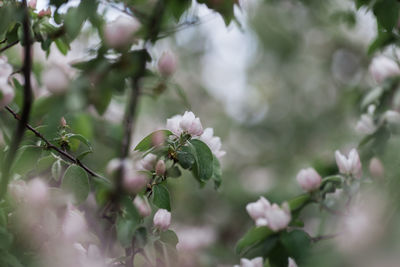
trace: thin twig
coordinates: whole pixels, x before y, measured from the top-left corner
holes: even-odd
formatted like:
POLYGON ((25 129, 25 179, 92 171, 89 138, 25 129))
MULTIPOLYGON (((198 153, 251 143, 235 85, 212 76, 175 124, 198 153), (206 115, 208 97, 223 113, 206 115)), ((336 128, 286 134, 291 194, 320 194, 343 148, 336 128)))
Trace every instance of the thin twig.
MULTIPOLYGON (((105 178, 98 174, 93 171, 84 164, 78 159, 72 155, 67 152, 62 150, 53 144, 48 140, 39 132, 35 129, 28 123, 24 123, 25 127, 32 132, 39 138, 43 141, 45 142, 47 148, 55 151, 62 156, 72 163, 77 165, 81 167, 89 174, 94 177, 105 179, 105 178)), ((5 109, 8 111, 13 115, 16 120, 21 121, 21 120, 20 116, 13 111, 10 107, 6 106, 5 109)))
POLYGON ((315 243, 320 241, 330 239, 335 238, 339 235, 337 234, 331 234, 329 235, 322 235, 314 237, 311 238, 311 242, 315 243))
MULTIPOLYGON (((24 62, 23 69, 24 79, 23 102, 22 113, 13 138, 6 158, 3 163, 1 184, 0 191, 0 199, 2 199, 7 191, 7 186, 9 181, 10 171, 20 144, 23 138, 25 130, 25 126, 29 121, 30 112, 32 104, 32 100, 31 79, 30 80, 32 65, 31 45, 30 28, 30 20, 26 0, 23 0, 22 5, 24 10, 24 16, 22 25, 23 29, 23 36, 25 45, 24 50, 24 62)), ((18 41, 13 43, 14 45, 18 43, 18 41)), ((4 47, 1 51, 4 51, 4 47)))
POLYGON ((0 53, 1 53, 10 48, 14 46, 19 43, 19 40, 15 41, 7 45, 0 49, 0 53))

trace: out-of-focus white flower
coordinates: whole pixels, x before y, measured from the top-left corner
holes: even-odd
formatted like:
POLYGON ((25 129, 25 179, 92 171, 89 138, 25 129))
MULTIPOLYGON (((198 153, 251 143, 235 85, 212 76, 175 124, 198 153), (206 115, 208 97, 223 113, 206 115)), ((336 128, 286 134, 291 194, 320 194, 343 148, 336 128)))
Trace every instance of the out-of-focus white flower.
POLYGON ((356 149, 352 149, 349 154, 347 158, 337 150, 335 153, 335 157, 337 165, 341 174, 352 175, 359 180, 362 176, 362 168, 360 159, 358 153, 356 149))
POLYGON ((298 267, 298 266, 293 258, 289 257, 288 260, 288 267, 298 267))
POLYGON ((36 9, 37 1, 35 0, 30 0, 28 3, 28 7, 33 8, 31 9, 36 9))
POLYGON ((174 133, 175 135, 179 136, 183 133, 185 133, 189 134, 193 136, 198 136, 202 135, 203 131, 203 128, 199 118, 195 117, 194 113, 190 111, 186 111, 183 116, 179 115, 176 115, 168 119, 167 118, 167 123, 166 125, 167 129, 174 133))
POLYGON ((272 230, 274 231, 278 231, 286 228, 290 222, 291 220, 291 215, 289 207, 287 203, 284 203, 281 207, 274 203, 266 212, 265 217, 268 223, 268 227, 272 230))
POLYGON ((214 136, 214 132, 213 128, 206 128, 203 133, 200 137, 200 140, 207 144, 210 149, 217 158, 220 158, 226 154, 226 152, 222 150, 221 149, 221 141, 220 137, 214 136))
POLYGON ((359 252, 369 247, 377 244, 377 239, 384 233, 387 215, 386 213, 387 203, 380 192, 376 191, 377 192, 364 192, 365 194, 360 194, 358 198, 351 204, 347 212, 340 217, 337 226, 337 232, 339 233, 335 240, 340 250, 346 253, 359 252))
POLYGON ((71 205, 67 207, 67 209, 62 227, 62 229, 64 236, 67 240, 76 240, 80 238, 85 234, 87 230, 87 226, 86 221, 83 214, 78 209, 71 205))
POLYGON ((369 169, 371 176, 375 178, 380 178, 384 177, 384 167, 382 163, 378 158, 375 157, 370 160, 369 169))
POLYGON ((17 180, 9 183, 8 188, 9 188, 8 191, 13 199, 17 202, 21 202, 23 201, 27 191, 28 187, 25 181, 23 180, 17 180))
POLYGON ((49 197, 48 187, 47 185, 42 179, 38 178, 34 178, 28 182, 28 186, 26 192, 25 199, 28 203, 39 206, 44 205, 47 201, 49 197))
POLYGON ((240 265, 236 265, 233 267, 263 267, 263 258, 261 257, 257 257, 251 260, 250 260, 246 258, 241 258, 240 263, 240 265))
POLYGON ((139 165, 142 169, 150 171, 152 171, 154 170, 157 158, 157 156, 153 154, 149 153, 144 158, 140 160, 139 165))
POLYGON ((190 111, 186 111, 182 117, 181 121, 180 121, 179 125, 183 131, 184 132, 186 132, 191 135, 196 136, 200 136, 203 132, 203 128, 199 118, 197 117, 195 117, 194 113, 190 111))
POLYGON ((155 169, 156 175, 161 176, 163 176, 164 175, 166 170, 166 166, 164 160, 160 159, 157 163, 155 169))
POLYGON ((389 123, 394 124, 400 124, 400 113, 394 110, 389 110, 385 112, 383 116, 385 120, 389 123))
POLYGON ((13 88, 8 84, 4 82, 5 83, 1 83, 0 81, 0 109, 2 109, 6 106, 11 103, 14 98, 15 94, 13 88))
POLYGON ((117 158, 113 158, 115 159, 110 160, 107 165, 106 168, 106 173, 109 175, 113 175, 116 170, 117 172, 118 168, 120 168, 122 163, 121 159, 117 158))
POLYGON ((322 180, 321 176, 317 173, 315 169, 311 168, 306 168, 308 169, 303 169, 299 171, 296 178, 299 184, 302 188, 304 190, 308 192, 314 191, 320 187, 322 180))
POLYGON ((45 86, 48 90, 50 92, 54 94, 60 94, 65 92, 68 88, 69 83, 69 79, 67 75, 64 70, 60 67, 56 65, 53 65, 48 69, 43 72, 42 77, 42 81, 45 86))
POLYGON ((398 75, 400 74, 400 70, 398 64, 394 61, 384 56, 378 56, 373 59, 370 65, 369 70, 372 76, 378 84, 379 83, 380 83, 389 77, 398 75))
POLYGON ((126 16, 120 16, 114 21, 105 25, 103 32, 104 36, 105 42, 109 47, 119 49, 117 48, 122 48, 127 46, 134 41, 134 33, 136 33, 140 27, 140 24, 135 18, 126 16))
POLYGON ((158 62, 158 69, 161 75, 165 76, 166 77, 170 76, 175 72, 177 63, 175 56, 170 52, 164 52, 160 58, 158 62))
POLYGON ((7 83, 9 76, 12 74, 13 70, 12 66, 8 63, 8 61, 7 57, 3 56, 0 56, 0 84, 7 83))
POLYGON ((368 135, 373 133, 376 131, 376 127, 372 117, 370 114, 362 114, 360 120, 357 122, 356 127, 356 131, 361 134, 365 134, 368 135))
POLYGON ((171 213, 165 209, 159 209, 155 214, 153 220, 153 221, 155 228, 160 229, 158 230, 164 231, 168 230, 169 227, 171 222, 171 213))
POLYGON ((210 227, 179 227, 176 231, 179 241, 176 248, 180 251, 189 252, 193 252, 206 247, 210 245, 215 241, 216 237, 215 230, 210 227))
POLYGON ((125 167, 124 170, 123 185, 125 190, 130 193, 137 193, 143 189, 146 185, 148 181, 146 175, 138 173, 135 171, 129 170, 125 170, 125 167))
POLYGON ((137 195, 134 200, 134 202, 133 202, 139 213, 142 217, 146 217, 150 215, 151 213, 151 208, 149 203, 146 197, 142 197, 138 195, 137 195))
POLYGON ((264 197, 260 197, 256 202, 249 203, 246 205, 246 209, 251 218, 255 221, 256 221, 259 219, 264 217, 267 209, 269 209, 271 206, 270 202, 266 199, 264 197))

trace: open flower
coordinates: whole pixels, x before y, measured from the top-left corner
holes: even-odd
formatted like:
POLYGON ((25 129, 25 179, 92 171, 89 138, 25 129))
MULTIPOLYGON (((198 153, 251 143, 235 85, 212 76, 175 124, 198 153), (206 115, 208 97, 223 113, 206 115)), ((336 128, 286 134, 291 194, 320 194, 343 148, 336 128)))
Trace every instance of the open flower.
POLYGON ((200 137, 200 140, 207 144, 210 149, 217 158, 220 158, 226 154, 226 152, 222 150, 221 149, 221 141, 220 137, 214 136, 214 132, 213 128, 206 128, 203 133, 200 137))
POLYGON ((186 111, 183 116, 179 115, 176 115, 168 119, 167 120, 167 129, 174 133, 175 135, 179 136, 183 133, 189 134, 193 136, 199 136, 203 134, 203 128, 199 118, 195 116, 193 112, 189 111, 186 111))
POLYGON ((377 83, 380 83, 389 77, 399 75, 400 73, 400 69, 397 63, 387 57, 383 56, 379 56, 375 58, 374 58, 371 63, 369 69, 370 73, 377 83))
POLYGON ((306 168, 308 169, 303 169, 298 173, 296 178, 302 189, 308 192, 314 191, 320 187, 322 180, 321 176, 317 173, 315 169, 311 168, 306 168))
POLYGON ((340 173, 348 175, 352 175, 359 180, 362 176, 362 168, 360 159, 358 153, 356 149, 352 149, 348 155, 348 157, 347 157, 342 154, 337 150, 335 153, 336 162, 339 169, 340 173))
POLYGON ((370 114, 362 114, 360 120, 357 122, 356 127, 356 131, 361 134, 364 134, 369 135, 375 132, 376 130, 377 129, 372 117, 370 114))
POLYGON ((291 219, 291 215, 289 207, 287 203, 284 203, 281 207, 275 203, 271 205, 269 201, 263 197, 259 197, 261 198, 256 202, 250 203, 246 206, 246 210, 255 222, 257 226, 268 226, 271 230, 276 231, 282 230, 287 227, 291 219))

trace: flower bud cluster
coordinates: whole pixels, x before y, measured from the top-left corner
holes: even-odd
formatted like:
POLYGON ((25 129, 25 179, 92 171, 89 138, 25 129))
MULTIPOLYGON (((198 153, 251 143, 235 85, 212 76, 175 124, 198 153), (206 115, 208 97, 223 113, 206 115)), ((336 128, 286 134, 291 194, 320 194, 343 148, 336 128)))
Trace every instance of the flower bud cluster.
POLYGON ((169 130, 176 135, 179 136, 182 134, 188 134, 194 136, 201 136, 203 133, 203 128, 200 119, 194 115, 194 113, 190 111, 186 111, 183 115, 176 115, 171 118, 167 119, 167 123, 166 126, 168 130, 169 130))
POLYGON ((359 155, 356 149, 352 149, 349 153, 347 157, 337 150, 335 153, 336 162, 339 169, 340 173, 353 176, 355 178, 360 179, 362 176, 362 167, 359 155))

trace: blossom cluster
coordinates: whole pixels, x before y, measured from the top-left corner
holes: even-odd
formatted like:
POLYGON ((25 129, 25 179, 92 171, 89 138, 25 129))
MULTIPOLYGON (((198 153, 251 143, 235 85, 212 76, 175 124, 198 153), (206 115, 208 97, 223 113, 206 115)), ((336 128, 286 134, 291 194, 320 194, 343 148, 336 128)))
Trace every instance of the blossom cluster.
POLYGON ((251 218, 254 220, 257 226, 267 226, 274 231, 278 231, 286 228, 291 220, 291 215, 289 207, 287 203, 283 203, 281 207, 275 203, 271 205, 269 201, 265 197, 261 197, 258 201, 251 203, 247 204, 246 209, 251 218))

